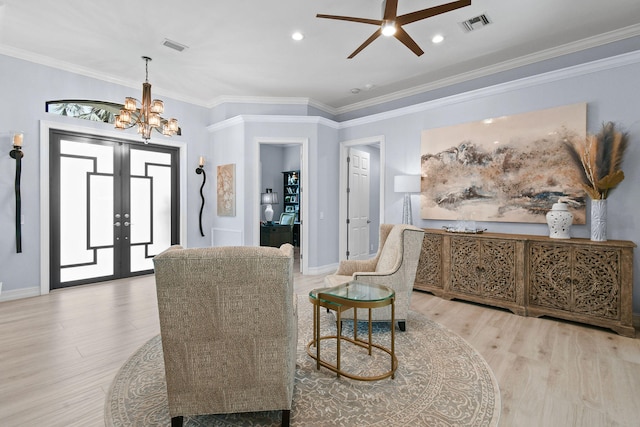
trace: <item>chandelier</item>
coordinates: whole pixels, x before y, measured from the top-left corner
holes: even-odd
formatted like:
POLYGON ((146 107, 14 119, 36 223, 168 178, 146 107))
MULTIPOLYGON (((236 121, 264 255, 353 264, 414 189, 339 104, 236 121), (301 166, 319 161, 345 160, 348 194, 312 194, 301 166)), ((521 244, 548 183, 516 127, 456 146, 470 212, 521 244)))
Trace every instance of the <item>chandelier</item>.
POLYGON ((166 136, 172 136, 180 132, 177 119, 173 118, 167 120, 160 116, 164 110, 164 105, 162 100, 151 100, 151 85, 148 81, 148 64, 151 58, 146 56, 141 56, 145 61, 146 76, 143 84, 142 101, 139 101, 135 98, 130 97, 126 97, 124 105, 119 114, 115 116, 115 129, 127 129, 137 125, 138 132, 147 144, 151 136, 151 131, 154 129, 166 136), (136 106, 140 102, 140 107, 136 106))

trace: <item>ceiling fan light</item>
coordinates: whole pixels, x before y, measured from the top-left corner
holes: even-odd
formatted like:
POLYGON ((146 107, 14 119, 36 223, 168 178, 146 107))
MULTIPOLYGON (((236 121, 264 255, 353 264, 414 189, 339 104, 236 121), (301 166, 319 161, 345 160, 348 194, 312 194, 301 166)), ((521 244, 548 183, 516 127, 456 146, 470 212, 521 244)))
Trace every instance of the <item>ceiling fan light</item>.
POLYGON ((396 32, 396 26, 395 21, 387 20, 385 20, 382 25, 381 30, 383 35, 388 37, 393 36, 396 32))

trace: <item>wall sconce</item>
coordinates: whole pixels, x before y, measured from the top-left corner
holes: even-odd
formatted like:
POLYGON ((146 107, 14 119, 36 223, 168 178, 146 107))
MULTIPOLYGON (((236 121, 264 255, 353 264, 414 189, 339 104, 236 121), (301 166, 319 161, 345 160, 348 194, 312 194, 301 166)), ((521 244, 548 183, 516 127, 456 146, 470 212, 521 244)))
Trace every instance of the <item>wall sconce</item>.
POLYGON ((22 253, 21 230, 21 195, 20 190, 21 168, 21 160, 24 156, 22 149, 24 134, 21 132, 12 132, 12 137, 11 139, 13 148, 10 152, 10 157, 16 160, 15 185, 15 197, 16 201, 15 210, 16 244, 16 253, 22 253))
POLYGON ((278 204, 278 198, 277 193, 272 192, 273 189, 267 188, 265 193, 261 193, 261 204, 266 205, 265 212, 265 219, 269 225, 273 224, 273 216, 274 212, 273 211, 272 204, 278 204))
POLYGON ((205 236, 204 231, 203 233, 202 218, 203 210, 205 202, 205 198, 203 193, 203 189, 206 181, 206 174, 204 170, 205 159, 202 155, 199 158, 199 166, 195 169, 196 174, 203 174, 203 180, 200 189, 201 202, 201 206, 199 214, 199 225, 201 236, 205 236))
POLYGON ((400 175, 394 177, 394 192, 400 193, 404 193, 403 212, 403 224, 413 224, 412 219, 412 215, 411 198, 410 193, 419 193, 421 190, 421 175, 400 175))

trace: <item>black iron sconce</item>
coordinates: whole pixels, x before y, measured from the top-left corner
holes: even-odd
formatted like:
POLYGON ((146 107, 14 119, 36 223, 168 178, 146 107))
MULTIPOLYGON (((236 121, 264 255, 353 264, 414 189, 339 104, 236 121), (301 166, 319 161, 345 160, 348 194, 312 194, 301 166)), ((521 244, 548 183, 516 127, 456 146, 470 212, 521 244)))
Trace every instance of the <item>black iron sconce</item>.
POLYGON ((203 210, 205 202, 205 198, 203 193, 203 189, 206 181, 206 174, 203 167, 204 167, 205 161, 204 157, 200 155, 199 160, 199 166, 195 169, 196 174, 203 174, 203 180, 200 189, 201 202, 201 206, 199 214, 199 225, 201 236, 205 236, 204 231, 203 233, 202 218, 203 210))
POLYGON ((24 135, 20 132, 14 132, 12 138, 13 149, 9 152, 11 157, 16 160, 15 185, 15 217, 16 239, 16 253, 22 253, 21 225, 21 195, 20 190, 21 168, 21 161, 24 156, 22 149, 23 139, 24 135))

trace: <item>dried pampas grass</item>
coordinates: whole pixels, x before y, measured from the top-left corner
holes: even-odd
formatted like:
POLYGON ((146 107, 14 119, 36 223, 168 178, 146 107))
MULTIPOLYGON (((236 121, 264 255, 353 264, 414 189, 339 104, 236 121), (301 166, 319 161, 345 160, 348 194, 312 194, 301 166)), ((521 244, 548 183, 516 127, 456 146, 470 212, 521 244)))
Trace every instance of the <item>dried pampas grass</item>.
POLYGON ((606 199, 610 191, 618 185, 624 178, 624 174, 621 168, 624 154, 628 145, 628 133, 616 130, 616 126, 612 121, 602 125, 601 131, 595 135, 588 135, 584 141, 565 141, 565 145, 573 161, 581 171, 582 185, 589 196, 593 199, 606 199))

